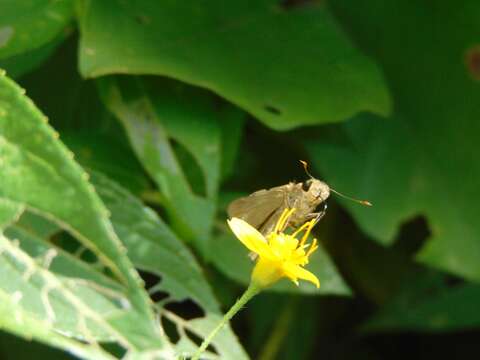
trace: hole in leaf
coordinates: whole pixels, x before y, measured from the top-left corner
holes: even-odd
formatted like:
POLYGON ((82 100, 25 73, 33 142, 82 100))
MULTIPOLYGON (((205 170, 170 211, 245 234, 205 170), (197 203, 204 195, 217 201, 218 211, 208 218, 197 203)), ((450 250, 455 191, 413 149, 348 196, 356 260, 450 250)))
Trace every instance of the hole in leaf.
POLYGON ((264 107, 266 111, 267 111, 272 114, 276 115, 280 115, 281 113, 281 111, 277 108, 273 106, 269 105, 265 105, 264 107))
POLYGON ((152 301, 157 304, 166 301, 170 296, 170 294, 162 289, 160 285, 162 281, 162 277, 154 273, 137 269, 140 275, 145 284, 145 288, 148 289, 148 292, 152 301))
POLYGON ((171 302, 166 305, 165 308, 170 311, 176 314, 186 320, 189 320, 197 318, 201 318, 205 316, 205 313, 201 307, 197 305, 194 301, 188 299, 183 301, 177 302, 171 302))
MULTIPOLYGON (((100 259, 93 251, 86 247, 75 238, 66 231, 62 231, 57 233, 50 238, 50 242, 59 248, 69 253, 80 260, 89 264, 93 268, 105 275, 111 278, 115 278, 116 277, 110 268, 104 263, 100 259)), ((54 269, 51 270, 55 271, 54 269)))
POLYGON ((148 288, 148 292, 153 302, 157 304, 163 302, 164 302, 170 297, 169 293, 163 290, 160 285, 161 285, 161 280, 160 280, 153 286, 148 288))
MULTIPOLYGON (((188 338, 193 342, 199 347, 201 344, 203 340, 204 339, 195 334, 189 330, 185 328, 185 332, 188 338)), ((208 345, 206 351, 208 351, 217 355, 219 355, 214 345, 213 346, 212 343, 208 345)))
POLYGON ((165 291, 160 290, 156 290, 152 293, 150 293, 150 298, 151 298, 153 302, 157 303, 169 298, 169 293, 168 293, 165 291))
POLYGON ((95 253, 86 247, 75 238, 66 231, 60 231, 50 237, 50 243, 67 252, 73 255, 81 260, 90 264, 95 264, 99 263, 99 260, 95 253))
POLYGON ((138 269, 137 271, 145 283, 145 288, 149 289, 161 282, 161 277, 157 275, 154 273, 138 269))
POLYGON ((97 259, 96 255, 77 240, 66 231, 60 231, 50 237, 50 242, 60 248, 70 253, 75 254, 83 260, 89 262, 95 262, 97 259))
POLYGON ((188 182, 193 192, 198 195, 204 197, 206 196, 206 185, 203 172, 195 159, 190 152, 183 145, 176 141, 170 138, 170 142, 175 152, 177 159, 188 182))
POLYGON ((127 351, 126 349, 121 346, 117 343, 99 343, 100 347, 104 350, 109 353, 116 358, 120 358, 119 359, 124 357, 127 351))
POLYGON ((89 249, 82 246, 78 247, 78 252, 76 253, 80 254, 80 259, 84 261, 89 263, 94 264, 99 262, 98 257, 90 250, 89 249))
POLYGON ((180 335, 177 328, 176 324, 166 317, 165 316, 161 316, 160 320, 161 324, 162 327, 168 337, 172 343, 176 344, 180 339, 180 335))

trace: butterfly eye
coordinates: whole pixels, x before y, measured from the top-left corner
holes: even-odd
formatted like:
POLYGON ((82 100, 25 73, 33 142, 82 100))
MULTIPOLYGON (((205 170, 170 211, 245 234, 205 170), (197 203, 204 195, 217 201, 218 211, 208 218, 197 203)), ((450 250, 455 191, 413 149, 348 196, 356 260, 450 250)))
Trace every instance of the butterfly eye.
POLYGON ((302 190, 307 191, 309 191, 311 184, 311 180, 306 180, 308 181, 303 182, 302 186, 302 190))

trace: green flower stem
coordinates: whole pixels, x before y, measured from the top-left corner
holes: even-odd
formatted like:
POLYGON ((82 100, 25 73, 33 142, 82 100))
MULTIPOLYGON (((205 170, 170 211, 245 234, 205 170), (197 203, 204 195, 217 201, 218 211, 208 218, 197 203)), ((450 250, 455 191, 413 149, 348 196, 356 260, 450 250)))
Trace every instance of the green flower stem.
POLYGON ((191 360, 199 360, 200 356, 206 349, 216 335, 229 320, 254 296, 260 292, 261 288, 251 283, 247 289, 224 316, 220 322, 210 333, 204 340, 199 348, 194 355, 191 360))

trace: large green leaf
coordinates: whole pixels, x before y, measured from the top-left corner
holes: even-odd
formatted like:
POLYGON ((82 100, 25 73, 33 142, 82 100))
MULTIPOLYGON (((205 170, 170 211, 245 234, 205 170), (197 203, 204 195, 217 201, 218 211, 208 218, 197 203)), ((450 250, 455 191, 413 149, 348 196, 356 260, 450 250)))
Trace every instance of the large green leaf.
POLYGON ((73 156, 58 139, 58 134, 47 123, 46 117, 38 110, 17 85, 2 74, 0 78, 0 154, 2 175, 0 179, 0 199, 17 204, 52 220, 68 231, 98 256, 101 261, 113 271, 126 287, 129 299, 136 311, 132 316, 136 316, 144 328, 146 338, 155 339, 158 333, 155 327, 149 299, 141 286, 140 279, 125 254, 124 250, 117 237, 108 218, 108 212, 88 180, 88 176, 73 160, 73 156))
POLYGON ((17 78, 33 70, 45 61, 56 50, 58 46, 65 37, 66 36, 60 36, 52 41, 38 48, 9 57, 0 59, 0 68, 4 68, 11 78, 17 78))
MULTIPOLYGON (((32 214, 25 213, 19 221, 6 229, 6 234, 13 240, 4 244, 2 264, 0 273, 5 279, 2 283, 2 288, 14 298, 19 296, 23 299, 21 304, 29 317, 41 319, 47 318, 53 329, 69 338, 85 340, 93 344, 100 342, 115 342, 127 350, 131 356, 139 356, 143 351, 166 352, 172 351, 168 340, 159 333, 152 334, 148 323, 139 312, 132 307, 125 288, 104 274, 102 264, 89 262, 85 262, 82 258, 85 248, 79 248, 70 253, 49 241, 48 236, 41 236, 46 233, 44 221, 32 214)), ((28 335, 28 330, 24 335, 28 335)))
POLYGON ((48 265, 48 270, 53 273, 66 278, 82 279, 86 282, 94 283, 106 289, 110 289, 119 293, 124 290, 122 286, 97 269, 94 263, 88 263, 82 260, 78 254, 70 253, 49 241, 49 235, 43 236, 41 235, 43 225, 39 221, 32 226, 24 219, 30 216, 37 216, 28 213, 24 213, 19 221, 5 229, 5 235, 11 239, 17 239, 22 250, 35 259, 44 259, 51 256, 48 265))
POLYGON ((477 81, 471 71, 475 69, 464 65, 464 56, 480 36, 480 3, 476 1, 464 1, 457 3, 440 2, 436 3, 395 1, 366 0, 353 3, 348 1, 334 2, 339 15, 360 43, 376 57, 383 67, 393 92, 397 114, 387 121, 373 117, 352 120, 339 128, 343 140, 335 144, 316 141, 308 146, 314 164, 320 168, 332 186, 338 190, 371 200, 374 204, 372 209, 364 209, 351 202, 344 202, 365 231, 384 244, 392 242, 400 224, 418 215, 425 215, 432 233, 431 238, 420 251, 419 258, 429 264, 475 280, 480 280, 480 233, 477 219, 480 209, 476 196, 480 177, 479 152, 476 142, 480 133, 480 94, 477 81))
POLYGON ((97 129, 93 128, 82 131, 63 131, 62 138, 65 143, 76 155, 76 159, 84 168, 93 169, 103 173, 131 191, 135 194, 140 194, 150 188, 151 184, 142 167, 128 145, 121 142, 112 136, 103 134, 97 129))
MULTIPOLYGON (((141 342, 137 333, 131 333, 129 322, 134 317, 143 324, 142 319, 132 311, 130 303, 121 287, 104 276, 104 281, 97 282, 102 277, 93 268, 61 250, 45 243, 43 239, 37 238, 18 228, 11 228, 8 230, 10 238, 0 235, 0 271, 1 283, 0 294, 7 299, 6 303, 16 307, 10 312, 0 312, 0 325, 7 330, 27 338, 31 336, 38 340, 61 348, 66 347, 75 353, 84 347, 94 353, 103 354, 99 346, 99 342, 114 341, 131 352, 135 351, 141 342), (53 331, 60 336, 53 336, 54 342, 37 334, 38 330, 47 333, 53 331), (65 276, 59 272, 62 268, 67 270, 65 276), (82 341, 89 345, 82 346, 82 341)), ((94 355, 84 356, 91 359, 97 359, 94 355)), ((161 348, 159 341, 156 337, 157 346, 161 348)), ((106 352, 103 357, 110 358, 106 352)))
POLYGON ((216 111, 213 99, 207 94, 175 82, 167 81, 149 82, 134 78, 109 79, 100 80, 100 89, 105 102, 109 108, 123 124, 136 154, 159 188, 163 196, 163 203, 177 231, 189 240, 193 239, 199 244, 204 244, 207 239, 214 217, 218 185, 220 178, 220 164, 221 138, 219 123, 221 113, 216 111), (201 170, 200 176, 204 179, 202 188, 205 195, 195 193, 186 176, 188 167, 199 166, 201 170), (188 153, 192 159, 183 169, 178 154, 174 149, 172 141, 180 145, 183 154, 188 153))
MULTIPOLYGON (((175 324, 181 337, 176 346, 177 354, 191 355, 196 348, 195 344, 188 336, 189 331, 200 337, 205 337, 209 332, 220 320, 222 315, 217 302, 213 295, 212 291, 194 257, 186 247, 152 210, 146 207, 129 193, 116 184, 100 174, 94 174, 92 178, 99 193, 112 214, 112 221, 117 232, 127 248, 129 256, 139 269, 161 276, 161 281, 149 290, 153 294, 160 291, 168 292, 168 298, 161 300, 159 304, 160 314, 175 324), (186 320, 164 308, 166 304, 173 302, 180 302, 190 298, 201 307, 206 314, 202 317, 186 320)), ((215 347, 221 359, 243 359, 247 357, 228 325, 212 342, 215 347)))
POLYGON ((119 0, 97 1, 84 0, 80 18, 81 41, 80 46, 80 70, 85 76, 92 77, 115 73, 164 75, 210 89, 246 110, 268 125, 277 129, 285 129, 307 124, 340 121, 360 111, 370 111, 380 114, 388 114, 390 105, 389 97, 379 70, 371 61, 354 48, 323 5, 314 5, 290 11, 283 9, 279 1, 215 1, 148 1, 123 2, 119 0))
POLYGON ((65 350, 81 358, 90 359, 97 359, 101 360, 106 359, 116 359, 107 352, 95 345, 86 344, 80 341, 73 340, 60 334, 54 330, 52 324, 44 320, 33 317, 20 306, 16 300, 19 297, 13 298, 0 290, 0 328, 29 339, 34 339, 65 350))
POLYGON ((221 121, 221 142, 222 148, 221 161, 222 179, 226 178, 236 173, 235 168, 236 160, 239 154, 242 135, 246 118, 246 114, 230 106, 225 117, 229 121, 221 121))
POLYGON ((480 326, 480 315, 478 311, 478 304, 480 300, 480 286, 476 284, 465 283, 463 284, 449 285, 445 276, 437 273, 422 273, 410 278, 385 306, 380 309, 362 328, 368 332, 391 331, 427 331, 431 332, 444 331, 450 331, 473 328, 480 326))
POLYGON ((74 11, 74 0, 69 0, 2 0, 1 4, 0 19, 0 58, 7 58, 28 51, 38 48, 50 42, 61 33, 72 19, 74 11))
POLYGON ((24 310, 37 319, 43 319, 52 324, 56 330, 70 337, 94 341, 115 339, 116 332, 108 322, 108 318, 115 316, 122 311, 120 299, 126 300, 125 295, 117 291, 116 298, 109 299, 88 285, 92 283, 78 278, 68 280, 51 272, 50 267, 53 261, 57 261, 57 251, 52 248, 45 248, 37 252, 37 256, 33 257, 23 251, 23 246, 30 247, 33 240, 25 233, 14 231, 9 235, 14 235, 11 240, 1 235, 0 240, 1 258, 0 273, 2 278, 1 291, 18 300, 24 310))

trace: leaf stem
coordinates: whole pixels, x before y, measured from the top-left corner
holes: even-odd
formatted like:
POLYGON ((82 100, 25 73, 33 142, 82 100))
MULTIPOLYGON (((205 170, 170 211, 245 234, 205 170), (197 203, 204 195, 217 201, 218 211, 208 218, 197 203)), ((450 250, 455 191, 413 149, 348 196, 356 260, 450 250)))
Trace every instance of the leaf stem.
POLYGON ((243 294, 235 303, 230 309, 224 316, 220 322, 210 333, 204 340, 201 345, 193 356, 191 360, 198 360, 201 354, 206 350, 208 346, 216 335, 231 318, 254 296, 260 292, 261 288, 256 285, 251 283, 243 294))

